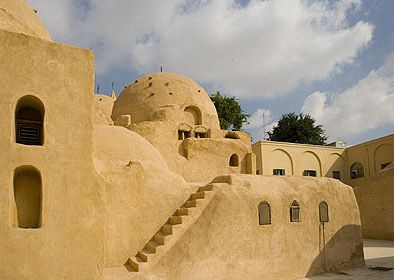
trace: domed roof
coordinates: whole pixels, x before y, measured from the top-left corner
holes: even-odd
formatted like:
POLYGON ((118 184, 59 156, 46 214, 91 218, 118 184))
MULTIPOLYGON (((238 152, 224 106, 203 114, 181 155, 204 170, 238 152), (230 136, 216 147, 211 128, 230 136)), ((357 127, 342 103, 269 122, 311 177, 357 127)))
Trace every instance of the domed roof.
POLYGON ((31 36, 37 37, 48 41, 52 41, 51 36, 45 28, 38 16, 36 12, 23 0, 0 0, 0 29, 2 29, 13 32, 22 33, 31 36))
POLYGON ((120 115, 131 115, 133 124, 144 121, 151 121, 154 113, 162 109, 174 108, 175 114, 175 120, 182 123, 182 117, 186 123, 189 117, 195 113, 199 115, 200 121, 195 123, 210 128, 219 129, 219 122, 217 113, 214 105, 207 93, 201 86, 189 78, 173 73, 154 73, 139 78, 125 89, 120 95, 115 103, 113 110, 112 117, 115 121, 120 115))

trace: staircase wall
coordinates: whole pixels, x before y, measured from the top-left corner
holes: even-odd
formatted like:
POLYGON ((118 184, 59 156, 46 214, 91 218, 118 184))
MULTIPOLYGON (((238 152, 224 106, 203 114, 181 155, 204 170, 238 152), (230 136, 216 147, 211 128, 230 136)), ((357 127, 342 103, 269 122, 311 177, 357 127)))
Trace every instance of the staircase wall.
POLYGON ((216 182, 225 182, 229 184, 220 188, 211 202, 202 215, 149 273, 145 274, 145 279, 207 279, 292 279, 316 274, 326 271, 364 265, 359 213, 356 201, 352 189, 336 180, 323 178, 233 175, 216 179, 216 182), (270 203, 272 225, 259 225, 258 204, 263 201, 270 203), (289 205, 294 200, 298 200, 301 210, 301 223, 291 223, 289 217, 289 205), (319 204, 324 200, 328 204, 330 221, 322 228, 319 219, 319 204))

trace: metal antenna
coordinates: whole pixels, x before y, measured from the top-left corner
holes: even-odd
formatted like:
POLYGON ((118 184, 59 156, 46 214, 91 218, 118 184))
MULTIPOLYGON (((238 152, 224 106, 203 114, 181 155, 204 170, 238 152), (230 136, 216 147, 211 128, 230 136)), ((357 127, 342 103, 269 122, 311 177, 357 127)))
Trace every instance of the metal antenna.
POLYGON ((112 82, 112 90, 114 90, 114 79, 112 82))
POLYGON ((266 134, 265 121, 265 114, 263 111, 263 130, 264 128, 263 140, 267 139, 266 138, 266 134))

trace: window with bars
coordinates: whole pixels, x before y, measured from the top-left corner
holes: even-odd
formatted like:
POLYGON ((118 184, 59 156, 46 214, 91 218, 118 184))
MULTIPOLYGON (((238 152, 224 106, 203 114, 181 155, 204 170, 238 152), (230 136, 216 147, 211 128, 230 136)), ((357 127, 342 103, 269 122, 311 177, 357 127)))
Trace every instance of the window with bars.
POLYGON ((316 170, 304 170, 303 175, 303 176, 307 176, 316 177, 317 175, 317 174, 316 170))
POLYGON ((280 176, 284 176, 285 174, 285 169, 273 169, 273 175, 280 176))
POLYGON ((44 137, 43 138, 44 130, 43 132, 44 118, 44 107, 41 101, 37 98, 33 96, 26 96, 19 99, 16 107, 15 118, 15 123, 16 143, 27 145, 43 145, 44 137))

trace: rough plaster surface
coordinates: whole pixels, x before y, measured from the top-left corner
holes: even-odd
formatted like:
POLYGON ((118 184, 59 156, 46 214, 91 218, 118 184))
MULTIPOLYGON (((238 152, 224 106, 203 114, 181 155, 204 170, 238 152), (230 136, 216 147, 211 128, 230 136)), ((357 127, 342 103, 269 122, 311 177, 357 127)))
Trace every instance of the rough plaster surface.
POLYGON ((14 280, 27 279, 31 280, 58 279, 89 280, 99 278, 103 269, 104 233, 104 188, 93 165, 93 127, 92 123, 94 59, 92 51, 53 43, 22 34, 0 30, 0 120, 0 152, 0 252, 0 279, 14 280), (14 170, 22 166, 32 166, 39 171, 42 179, 42 227, 37 229, 21 229, 14 224, 15 208, 13 181, 14 170), (40 99, 45 108, 44 129, 44 146, 28 146, 15 143, 15 110, 18 99, 27 95, 32 95, 40 99))
POLYGON ((192 189, 180 176, 169 171, 167 165, 157 149, 142 137, 136 133, 122 127, 99 125, 94 129, 94 144, 95 166, 105 183, 106 202, 105 253, 105 267, 111 267, 122 266, 130 256, 134 256, 137 252, 155 233, 190 194, 192 189))
POLYGON ((334 180, 324 178, 316 179, 297 177, 288 177, 284 178, 241 175, 233 175, 216 179, 216 182, 228 182, 217 191, 215 196, 199 218, 183 235, 161 260, 145 274, 131 273, 120 279, 290 279, 320 273, 326 270, 336 270, 363 265, 363 255, 359 216, 356 201, 351 188, 334 180), (261 201, 268 201, 271 207, 272 225, 259 226, 257 207, 261 201), (322 240, 322 229, 319 222, 318 205, 323 200, 329 204, 330 221, 325 226, 325 244, 322 240), (301 223, 289 223, 289 205, 295 198, 301 205, 301 223))
POLYGON ((40 20, 38 15, 33 10, 24 0, 0 0, 0 29, 11 31, 37 37, 48 41, 52 41, 51 37, 40 20))

